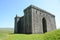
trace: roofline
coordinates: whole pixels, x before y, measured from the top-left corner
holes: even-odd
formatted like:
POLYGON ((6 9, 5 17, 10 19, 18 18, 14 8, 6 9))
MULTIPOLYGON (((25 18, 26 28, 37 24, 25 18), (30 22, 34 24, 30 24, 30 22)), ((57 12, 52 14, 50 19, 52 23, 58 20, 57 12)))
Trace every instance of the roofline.
POLYGON ((33 8, 43 12, 55 17, 56 16, 52 14, 47 11, 44 10, 40 8, 33 5, 28 6, 26 9, 23 10, 25 11, 30 8, 33 8))

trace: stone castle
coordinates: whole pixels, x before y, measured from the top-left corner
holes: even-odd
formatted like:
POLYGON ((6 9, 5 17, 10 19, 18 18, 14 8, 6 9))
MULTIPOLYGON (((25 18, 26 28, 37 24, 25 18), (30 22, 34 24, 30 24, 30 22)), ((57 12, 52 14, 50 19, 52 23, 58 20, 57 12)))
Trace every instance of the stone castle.
POLYGON ((15 20, 15 24, 14 33, 19 33, 32 34, 36 34, 37 33, 38 34, 48 32, 56 29, 55 16, 48 12, 33 5, 31 5, 25 9, 24 10, 24 16, 20 17, 19 18, 16 14, 15 20))

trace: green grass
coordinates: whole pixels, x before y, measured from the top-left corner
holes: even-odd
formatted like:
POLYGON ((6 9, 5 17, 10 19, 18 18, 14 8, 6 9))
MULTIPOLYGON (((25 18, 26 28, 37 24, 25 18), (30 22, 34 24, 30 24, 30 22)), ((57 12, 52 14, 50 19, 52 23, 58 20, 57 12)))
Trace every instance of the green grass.
POLYGON ((50 32, 48 32, 44 34, 12 34, 13 30, 12 32, 12 28, 11 30, 9 29, 0 29, 0 40, 60 40, 60 29, 55 30, 50 32))

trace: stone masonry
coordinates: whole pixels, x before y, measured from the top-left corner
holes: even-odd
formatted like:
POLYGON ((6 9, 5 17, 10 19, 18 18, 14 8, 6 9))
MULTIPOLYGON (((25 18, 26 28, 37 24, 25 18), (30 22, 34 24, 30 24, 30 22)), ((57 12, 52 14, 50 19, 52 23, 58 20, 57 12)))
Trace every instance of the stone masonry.
POLYGON ((56 29, 55 16, 52 14, 44 10, 37 7, 33 5, 31 5, 25 9, 24 10, 24 16, 20 17, 19 18, 16 14, 15 21, 14 33, 19 33, 32 34, 38 34, 48 32, 56 29))

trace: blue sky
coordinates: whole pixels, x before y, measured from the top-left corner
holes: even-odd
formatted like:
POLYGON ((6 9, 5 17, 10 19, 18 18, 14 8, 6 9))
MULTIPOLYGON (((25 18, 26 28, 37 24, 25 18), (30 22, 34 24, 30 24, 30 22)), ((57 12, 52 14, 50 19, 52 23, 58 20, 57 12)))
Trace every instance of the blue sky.
POLYGON ((57 28, 60 28, 60 0, 0 0, 0 28, 14 28, 14 18, 16 15, 17 14, 19 16, 23 16, 24 15, 23 10, 31 4, 32 4, 45 10, 49 12, 50 12, 50 13, 55 15, 56 23, 57 28))

